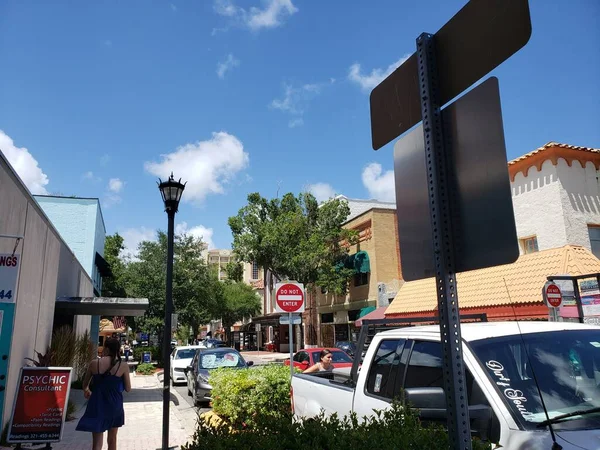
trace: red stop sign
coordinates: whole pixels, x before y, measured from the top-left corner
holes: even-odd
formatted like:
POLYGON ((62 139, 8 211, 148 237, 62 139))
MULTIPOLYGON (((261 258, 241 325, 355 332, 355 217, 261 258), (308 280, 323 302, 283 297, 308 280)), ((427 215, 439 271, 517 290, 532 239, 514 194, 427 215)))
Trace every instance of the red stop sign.
POLYGON ((291 313, 296 312, 303 311, 304 301, 304 293, 301 286, 291 283, 285 283, 278 287, 276 294, 276 303, 281 310, 291 313))
POLYGON ((546 298, 549 305, 556 308, 560 306, 562 302, 562 294, 559 288, 556 284, 549 284, 546 289, 546 298))

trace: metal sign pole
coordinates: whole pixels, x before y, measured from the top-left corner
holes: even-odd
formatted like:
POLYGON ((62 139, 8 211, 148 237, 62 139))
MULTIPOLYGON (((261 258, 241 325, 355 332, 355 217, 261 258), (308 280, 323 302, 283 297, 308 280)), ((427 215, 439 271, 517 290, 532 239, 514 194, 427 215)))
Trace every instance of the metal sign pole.
POLYGON ((289 341, 290 363, 290 373, 292 379, 293 377, 294 372, 293 357, 293 317, 292 312, 288 313, 289 323, 289 341))
POLYGON ((451 225, 451 195, 447 165, 447 153, 450 149, 445 147, 441 114, 440 95, 434 36, 424 32, 417 39, 417 61, 426 158, 428 194, 431 219, 437 293, 440 322, 440 332, 443 349, 443 363, 444 383, 446 398, 447 422, 451 449, 471 450, 471 440, 468 404, 466 393, 458 300, 454 267, 454 246, 451 225))

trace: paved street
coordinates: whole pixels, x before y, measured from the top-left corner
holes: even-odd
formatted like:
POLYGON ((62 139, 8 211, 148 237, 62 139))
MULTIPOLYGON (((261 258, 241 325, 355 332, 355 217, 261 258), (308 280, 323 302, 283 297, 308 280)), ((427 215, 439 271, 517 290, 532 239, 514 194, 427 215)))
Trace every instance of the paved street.
MULTIPOLYGON (((181 398, 191 407, 195 407, 193 403, 193 401, 192 397, 188 395, 187 386, 185 385, 178 385, 174 387, 173 386, 171 392, 174 393, 176 392, 179 395, 177 396, 181 398)), ((196 408, 196 410, 200 413, 206 412, 211 410, 211 408, 196 408)))

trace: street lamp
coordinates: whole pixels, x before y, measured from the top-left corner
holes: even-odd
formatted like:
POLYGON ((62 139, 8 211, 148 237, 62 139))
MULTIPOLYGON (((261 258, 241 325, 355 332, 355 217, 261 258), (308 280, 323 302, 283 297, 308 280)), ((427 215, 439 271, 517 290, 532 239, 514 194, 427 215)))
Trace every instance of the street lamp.
POLYGON ((162 196, 168 218, 168 237, 167 260, 166 289, 165 322, 163 345, 163 364, 164 368, 163 379, 164 384, 163 391, 163 413, 162 450, 169 450, 169 417, 170 395, 170 348, 173 305, 172 296, 173 268, 174 250, 173 251, 174 237, 174 219, 185 185, 181 183, 181 179, 176 182, 172 173, 167 181, 162 181, 159 177, 158 186, 162 196))

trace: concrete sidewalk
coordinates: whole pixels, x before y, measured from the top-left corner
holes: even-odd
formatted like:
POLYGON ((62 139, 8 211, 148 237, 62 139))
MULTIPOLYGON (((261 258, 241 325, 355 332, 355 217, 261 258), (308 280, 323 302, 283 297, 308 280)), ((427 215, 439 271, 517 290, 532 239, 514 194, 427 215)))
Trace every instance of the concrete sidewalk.
POLYGON ((290 358, 289 353, 270 352, 264 351, 244 351, 240 352, 246 361, 252 361, 258 365, 273 363, 281 363, 290 358))
MULTIPOLYGON (((141 376, 131 375, 132 389, 130 393, 124 393, 125 424, 118 432, 118 450, 147 450, 160 449, 162 444, 162 375, 141 376)), ((175 390, 171 390, 170 419, 170 445, 177 448, 191 439, 195 431, 197 420, 197 414, 195 408, 191 407, 175 390)), ((91 446, 91 433, 80 432, 75 430, 77 424, 85 409, 85 402, 81 391, 72 390, 71 399, 78 404, 78 409, 75 415, 76 419, 65 423, 62 442, 52 444, 52 448, 56 450, 89 450, 91 446)), ((107 449, 106 441, 102 449, 107 449)))

